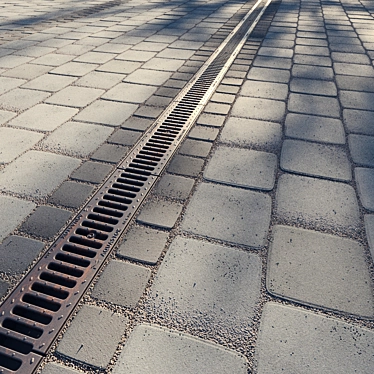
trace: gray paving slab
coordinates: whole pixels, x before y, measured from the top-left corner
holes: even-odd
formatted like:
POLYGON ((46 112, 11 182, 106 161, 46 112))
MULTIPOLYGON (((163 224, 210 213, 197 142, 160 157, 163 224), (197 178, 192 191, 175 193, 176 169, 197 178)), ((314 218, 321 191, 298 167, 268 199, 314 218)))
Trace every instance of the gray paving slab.
POLYGON ((351 155, 353 162, 362 165, 372 167, 374 166, 374 137, 370 136, 354 134, 350 134, 348 137, 348 142, 351 155))
POLYGON ((247 80, 243 85, 239 95, 246 96, 264 98, 266 99, 285 100, 288 94, 288 86, 285 84, 269 82, 265 82, 257 81, 247 80))
POLYGON ((163 228, 170 229, 174 226, 182 210, 183 205, 179 203, 167 201, 162 199, 158 199, 157 201, 148 201, 143 207, 137 219, 138 222, 148 224, 154 226, 163 228))
POLYGON ((205 183, 201 183, 194 194, 187 208, 182 224, 182 229, 185 231, 238 244, 241 244, 256 248, 262 247, 265 243, 270 222, 271 200, 269 196, 261 193, 225 186, 205 183))
POLYGON ((303 94, 291 93, 289 97, 288 106, 289 111, 293 112, 297 112, 303 114, 307 114, 338 118, 340 117, 340 107, 339 103, 337 99, 332 97, 323 97, 315 95, 309 95, 303 94))
POLYGON ((132 116, 123 123, 122 123, 121 127, 123 128, 132 130, 137 131, 143 131, 149 128, 149 127, 153 122, 153 120, 147 118, 143 118, 134 116, 132 116))
POLYGON ((134 113, 134 115, 151 119, 155 119, 161 114, 164 109, 163 107, 157 107, 149 105, 141 105, 134 113))
POLYGON ((368 240, 369 248, 373 262, 374 262, 374 214, 366 214, 364 217, 365 226, 367 239, 368 240))
POLYGON ((102 95, 106 91, 99 89, 89 88, 85 87, 69 86, 57 92, 47 99, 45 102, 50 104, 61 105, 65 106, 82 108, 86 106, 91 103, 102 95))
POLYGON ((374 342, 374 335, 372 331, 343 322, 334 318, 322 316, 302 309, 289 306, 285 306, 274 303, 269 303, 265 306, 260 326, 259 336, 255 354, 256 368, 256 373, 261 374, 278 373, 283 371, 291 373, 296 371, 301 374, 317 374, 324 372, 335 374, 346 372, 367 374, 371 373, 374 363, 372 353, 374 342))
POLYGON ((27 219, 19 229, 27 234, 39 236, 46 238, 51 238, 56 235, 71 217, 72 213, 66 210, 52 207, 48 206, 39 206, 27 219))
POLYGON ((72 118, 78 111, 78 109, 54 105, 44 104, 39 104, 22 113, 11 121, 9 123, 10 126, 26 128, 26 129, 44 131, 53 131, 62 124, 72 118))
MULTIPOLYGON (((81 77, 94 70, 100 66, 96 64, 89 64, 87 63, 75 62, 70 61, 66 63, 58 66, 49 72, 53 74, 54 74, 70 76, 77 77, 81 77)), ((70 55, 71 59, 75 57, 70 55)))
POLYGON ((113 73, 124 74, 130 74, 140 67, 141 63, 137 62, 117 60, 112 60, 96 68, 97 71, 113 73))
POLYGON ((80 55, 73 60, 74 62, 93 63, 99 64, 103 64, 111 60, 115 57, 117 56, 117 54, 111 53, 107 53, 90 51, 88 52, 80 55))
POLYGON ((205 141, 214 142, 219 133, 219 129, 211 127, 205 126, 195 125, 188 135, 188 137, 193 139, 205 141))
POLYGON ((79 361, 103 368, 108 365, 125 330, 127 323, 127 318, 116 314, 110 311, 94 306, 83 305, 83 306, 74 319, 57 347, 57 352, 75 359, 79 361))
POLYGON ((32 58, 31 57, 12 55, 6 55, 8 56, 4 56, 0 57, 0 68, 7 68, 5 69, 13 68, 22 64, 24 64, 32 60, 32 58))
MULTIPOLYGON (((235 95, 230 94, 226 93, 221 93, 215 92, 217 93, 214 93, 211 99, 212 102, 224 103, 231 104, 235 101, 235 95)), ((257 83, 259 82, 254 82, 257 83)))
POLYGON ((219 114, 223 115, 227 115, 231 108, 231 106, 227 104, 214 103, 210 102, 206 105, 206 106, 204 110, 206 113, 219 114))
POLYGON ((347 231, 354 231, 360 226, 359 209, 355 191, 351 186, 342 183, 317 179, 303 176, 297 176, 288 174, 284 174, 279 178, 276 199, 276 215, 280 218, 293 222, 298 223, 298 222, 320 228, 338 228, 347 231))
POLYGON ((154 94, 158 87, 144 85, 125 83, 120 83, 105 93, 102 97, 104 99, 123 102, 134 103, 144 103, 148 98, 154 94))
POLYGON ((227 339, 234 338, 234 335, 244 338, 249 332, 253 323, 254 311, 260 295, 261 261, 257 255, 231 248, 187 238, 177 237, 172 243, 165 257, 155 278, 146 307, 148 312, 167 321, 179 319, 189 326, 189 331, 194 330, 205 333, 210 333, 227 339))
MULTIPOLYGON (((63 66, 74 58, 74 56, 73 55, 52 53, 52 54, 45 55, 36 59, 35 59, 30 63, 41 65, 43 65, 55 67, 63 66)), ((66 72, 65 68, 57 71, 57 75, 61 71, 63 75, 73 75, 71 74, 66 74, 66 72)))
POLYGON ((233 106, 231 113, 233 116, 264 120, 267 121, 273 121, 277 122, 282 121, 283 117, 285 113, 286 106, 284 102, 282 101, 259 98, 243 97, 238 97, 236 101, 233 106))
POLYGON ((339 88, 343 90, 361 91, 368 92, 374 92, 374 78, 366 77, 351 76, 341 75, 336 75, 336 83, 339 88))
POLYGON ((291 80, 290 87, 290 91, 295 92, 302 93, 306 93, 318 95, 331 96, 336 97, 337 91, 335 83, 333 82, 322 80, 296 78, 291 80))
POLYGON ((167 197, 170 197, 183 200, 187 199, 191 191, 195 181, 194 179, 184 177, 176 175, 164 174, 161 178, 154 190, 156 194, 167 197))
POLYGON ((0 253, 2 260, 0 264, 0 271, 10 274, 21 273, 26 270, 28 266, 32 263, 44 247, 44 243, 40 241, 19 236, 12 235, 8 237, 4 240, 0 246, 0 253))
POLYGON ((290 72, 286 70, 276 69, 257 67, 252 67, 248 73, 247 78, 253 80, 265 81, 269 82, 288 83, 290 78, 290 72))
POLYGON ((277 166, 277 157, 275 154, 245 149, 232 148, 225 146, 219 146, 215 150, 204 171, 204 178, 209 181, 227 184, 232 186, 269 191, 273 189, 275 181, 275 174, 277 166))
POLYGON ((0 110, 0 125, 2 125, 7 122, 11 119, 16 116, 16 113, 9 111, 4 110, 0 110))
POLYGON ((206 157, 209 153, 212 147, 211 143, 206 142, 197 140, 190 139, 186 139, 183 143, 179 150, 179 153, 185 155, 199 157, 206 157))
POLYGON ((374 212, 374 197, 373 193, 374 177, 374 169, 368 168, 363 168, 359 167, 355 169, 354 174, 360 200, 364 208, 374 212))
POLYGON ((135 226, 127 232, 117 252, 117 255, 129 259, 152 265, 156 264, 167 242, 168 237, 168 233, 163 231, 153 229, 141 226, 135 226))
POLYGON ((108 174, 112 171, 113 167, 112 165, 104 164, 90 161, 86 161, 76 170, 71 174, 71 178, 82 181, 96 184, 101 183, 108 174))
POLYGON ((44 374, 76 374, 80 372, 70 368, 56 363, 51 362, 46 364, 41 373, 44 374))
POLYGON ((2 225, 0 227, 0 241, 4 239, 8 235, 17 228, 17 227, 37 206, 32 202, 11 197, 4 196, 0 196, 0 213, 2 217, 7 217, 7 219, 3 221, 2 225))
POLYGON ((350 181, 352 178, 351 165, 349 161, 345 150, 339 147, 319 144, 303 141, 286 139, 283 143, 280 161, 280 167, 286 171, 312 176, 325 177, 331 179, 343 181, 350 181))
POLYGON ((341 144, 345 144, 345 133, 343 125, 340 119, 336 119, 325 117, 300 114, 290 113, 286 115, 285 126, 285 135, 289 137, 326 143, 341 144))
POLYGON ((151 274, 150 270, 141 266, 116 260, 112 260, 105 268, 94 288, 91 295, 95 298, 130 308, 134 308, 143 294, 151 274))
POLYGON ((212 374, 247 373, 246 359, 234 351, 223 348, 220 346, 186 334, 152 325, 148 324, 142 324, 135 327, 128 340, 119 358, 118 362, 115 366, 113 373, 118 374, 125 372, 131 374, 144 374, 148 373, 151 366, 153 374, 161 374, 165 373, 176 374, 181 372, 182 369, 186 374, 201 373, 212 374))
POLYGON ((33 150, 25 153, 12 163, 5 167, 0 173, 1 177, 0 182, 0 190, 12 192, 28 196, 42 198, 48 195, 67 178, 70 173, 79 166, 81 161, 71 157, 33 150))
POLYGON ((293 49, 289 48, 280 48, 280 46, 276 48, 272 47, 261 47, 258 51, 258 55, 274 57, 288 58, 292 57, 294 52, 293 49))
POLYGON ((292 76, 295 77, 300 78, 304 78, 318 80, 332 80, 334 76, 334 72, 333 72, 332 68, 312 65, 294 64, 292 68, 292 76))
POLYGON ((9 77, 0 76, 0 95, 1 95, 17 87, 18 87, 24 83, 26 83, 26 80, 22 79, 13 78, 9 77))
POLYGON ((104 126, 86 123, 75 121, 77 122, 69 122, 65 123, 45 138, 41 144, 43 148, 51 151, 65 154, 76 157, 85 157, 94 151, 110 136, 113 131, 113 128, 104 126))
POLYGON ((1 297, 6 294, 8 289, 10 286, 10 284, 2 280, 0 280, 0 297, 1 297))
POLYGON ((91 155, 91 159, 93 160, 105 162, 115 164, 117 163, 124 158, 127 153, 129 148, 120 145, 114 144, 106 144, 106 143, 101 146, 91 155))
POLYGON ((355 63, 335 62, 334 61, 333 67, 336 74, 365 77, 374 77, 374 70, 372 66, 368 65, 363 65, 355 63))
POLYGON ((0 96, 0 108, 2 109, 14 111, 23 111, 41 102, 50 96, 50 93, 42 91, 31 90, 27 89, 20 88, 16 88, 0 96))
POLYGON ((52 68, 48 66, 38 65, 27 63, 29 64, 24 64, 16 67, 12 69, 6 71, 3 75, 8 77, 12 77, 16 78, 25 79, 30 80, 28 79, 33 79, 46 73, 52 69, 52 68))
MULTIPOLYGON (((332 58, 334 62, 353 63, 358 64, 365 64, 369 65, 370 64, 370 60, 366 54, 350 53, 336 52, 332 52, 331 54, 331 58, 332 58)), ((344 38, 344 43, 347 43, 348 38, 344 38)))
POLYGON ((374 111, 374 93, 370 92, 366 92, 348 91, 341 90, 339 93, 341 104, 344 108, 350 108, 354 109, 374 111))
MULTIPOLYGON (((329 56, 330 54, 330 52, 328 48, 327 47, 309 46, 300 45, 296 45, 295 48, 294 53, 297 54, 315 55, 322 56, 329 56)), ((323 30, 322 28, 321 32, 323 30)))
POLYGON ((176 154, 178 155, 174 156, 168 167, 168 172, 175 174, 188 176, 192 177, 196 177, 201 171, 204 164, 204 160, 186 156, 176 154))
POLYGON ((110 73, 106 72, 93 71, 78 79, 75 83, 75 85, 87 87, 91 87, 101 89, 108 89, 112 87, 121 82, 125 75, 123 74, 110 73))
MULTIPOLYGON (((285 70, 291 69, 292 63, 292 59, 290 58, 275 58, 267 56, 258 56, 254 59, 253 64, 253 66, 258 67, 274 68, 281 69, 287 69, 285 70)), ((283 41, 285 42, 292 43, 293 45, 293 41, 283 41)), ((282 41, 277 41, 275 42, 279 43, 282 41)), ((265 45, 264 42, 263 45, 265 45)))
POLYGON ((56 190, 48 200, 48 202, 54 204, 63 206, 71 208, 77 208, 81 206, 88 198, 92 193, 93 187, 88 185, 74 182, 70 181, 66 181, 56 190))
POLYGON ((266 149, 271 149, 279 147, 282 135, 282 130, 280 125, 281 124, 257 120, 233 117, 229 117, 221 133, 220 142, 236 144, 240 146, 254 146, 266 149))
POLYGON ((44 74, 34 79, 33 79, 22 86, 22 87, 37 90, 52 92, 56 92, 66 87, 76 81, 76 77, 63 76, 52 74, 44 74))
POLYGON ((372 284, 368 267, 365 260, 365 254, 363 246, 355 241, 313 231, 284 226, 274 226, 273 231, 273 239, 270 248, 266 282, 268 291, 276 296, 295 301, 302 304, 314 306, 319 308, 335 310, 370 318, 374 315, 374 299, 371 291, 372 284))
POLYGON ((131 146, 140 138, 141 134, 141 132, 128 130, 118 129, 112 134, 108 140, 109 143, 118 144, 126 146, 131 146))
POLYGON ((0 164, 8 163, 12 161, 24 152, 28 150, 41 140, 43 138, 44 134, 19 129, 15 129, 6 127, 1 127, 0 130, 0 164))

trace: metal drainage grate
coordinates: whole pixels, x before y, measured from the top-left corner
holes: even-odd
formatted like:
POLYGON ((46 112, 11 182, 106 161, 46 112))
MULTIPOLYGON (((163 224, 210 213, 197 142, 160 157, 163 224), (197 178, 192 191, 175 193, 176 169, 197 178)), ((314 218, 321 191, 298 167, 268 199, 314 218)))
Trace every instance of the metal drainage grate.
POLYGON ((122 233, 186 135, 238 53, 271 1, 259 0, 181 92, 173 102, 156 121, 150 130, 140 139, 131 152, 52 246, 32 269, 4 302, 0 309, 0 373, 30 373, 34 372, 104 262, 122 233))

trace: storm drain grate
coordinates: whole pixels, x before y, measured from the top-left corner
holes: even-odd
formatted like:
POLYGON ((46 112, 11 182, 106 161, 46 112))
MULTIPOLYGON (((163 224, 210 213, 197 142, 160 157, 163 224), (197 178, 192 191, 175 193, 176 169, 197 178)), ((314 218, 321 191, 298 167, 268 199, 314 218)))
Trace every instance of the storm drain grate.
POLYGON ((0 373, 32 373, 45 355, 93 279, 98 272, 120 236, 160 175, 215 90, 251 32, 269 5, 272 0, 259 0, 170 105, 159 117, 148 132, 139 140, 130 153, 51 247, 4 302, 0 309, 0 373))

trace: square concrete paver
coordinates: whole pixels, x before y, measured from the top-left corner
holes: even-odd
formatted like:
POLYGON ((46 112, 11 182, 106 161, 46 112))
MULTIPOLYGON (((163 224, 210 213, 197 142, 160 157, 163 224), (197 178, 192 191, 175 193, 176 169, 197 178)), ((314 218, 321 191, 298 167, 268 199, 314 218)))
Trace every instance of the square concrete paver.
POLYGON ((284 174, 279 179, 276 197, 276 214, 281 218, 294 222, 303 222, 307 224, 322 228, 337 228, 349 231, 354 231, 360 226, 359 209, 356 194, 352 187, 342 183, 301 176, 297 176, 288 174, 284 174))
POLYGON ((50 96, 51 94, 43 91, 39 91, 20 88, 16 88, 0 96, 0 108, 7 110, 16 111, 22 111, 27 109, 41 102, 50 96))
POLYGON ((285 100, 288 94, 288 86, 285 84, 275 83, 271 82, 267 82, 255 81, 247 80, 243 85, 239 95, 246 96, 262 98, 280 100, 285 100))
POLYGON ((195 181, 194 179, 184 177, 176 175, 164 174, 158 183, 155 189, 155 193, 166 197, 170 197, 183 200, 187 198, 191 191, 195 181))
POLYGON ((129 82, 133 83, 153 85, 158 86, 162 85, 169 79, 172 74, 172 72, 157 71, 148 69, 138 69, 138 70, 127 76, 124 80, 125 82, 129 82))
POLYGON ((13 192, 24 195, 41 198, 45 197, 49 194, 68 177, 69 174, 80 165, 80 160, 70 157, 45 152, 35 151, 28 151, 12 163, 3 169, 0 173, 0 189, 6 191, 13 192))
POLYGON ((335 310, 370 318, 374 316, 374 298, 371 290, 372 284, 368 267, 365 260, 365 252, 363 246, 358 242, 312 231, 284 226, 275 226, 273 233, 274 237, 270 248, 266 283, 268 291, 274 295, 308 305, 335 310))
POLYGON ((346 125, 348 132, 361 134, 368 135, 374 135, 374 117, 372 112, 368 111, 357 110, 349 109, 343 109, 343 120, 346 125))
POLYGON ((79 372, 70 368, 63 366, 62 365, 50 362, 46 364, 41 373, 44 374, 78 374, 79 372))
POLYGON ((0 76, 0 95, 1 95, 27 82, 26 80, 13 78, 0 76))
POLYGON ((141 103, 145 102, 148 98, 154 94, 158 87, 142 85, 126 83, 120 83, 111 89, 102 96, 103 99, 111 100, 116 101, 134 103, 141 103))
POLYGON ((88 185, 74 182, 70 181, 66 181, 58 188, 48 200, 50 203, 67 207, 73 208, 77 208, 81 206, 87 199, 91 194, 93 190, 93 187, 88 185))
POLYGON ((345 150, 339 147, 319 144, 296 140, 288 140, 290 139, 284 141, 281 154, 280 162, 280 166, 283 170, 301 174, 331 178, 335 180, 348 181, 352 179, 351 165, 349 161, 345 150))
POLYGON ((112 260, 101 275, 92 292, 93 297, 130 308, 134 308, 143 294, 151 274, 150 270, 144 267, 120 261, 112 260))
POLYGON ((7 122, 11 119, 16 116, 16 113, 9 111, 4 110, 0 110, 0 125, 2 125, 7 122))
POLYGON ((149 374, 149 369, 152 368, 152 374, 178 374, 182 371, 186 374, 194 374, 198 373, 213 374, 243 374, 247 373, 247 365, 244 356, 215 344, 191 336, 186 334, 152 325, 146 324, 142 324, 135 327, 130 336, 113 370, 113 374, 121 374, 125 372, 128 374, 149 374))
POLYGON ((182 143, 184 144, 180 147, 179 152, 181 154, 198 157, 207 157, 211 149, 212 145, 211 143, 207 142, 189 139, 187 139, 182 143))
POLYGON ((273 189, 275 181, 275 173, 277 166, 277 157, 275 154, 245 149, 232 148, 224 146, 221 146, 216 149, 206 167, 204 173, 204 179, 211 181, 226 184, 238 187, 251 188, 269 191, 273 189))
POLYGON ((233 116, 257 119, 268 121, 282 121, 283 117, 285 113, 286 106, 284 102, 276 100, 271 100, 259 98, 239 97, 234 104, 232 110, 232 114, 233 116))
POLYGON ((182 210, 183 205, 179 203, 171 202, 160 199, 157 201, 150 201, 145 204, 140 213, 136 221, 143 223, 160 227, 170 229, 174 226, 182 210))
POLYGON ((374 93, 370 92, 345 91, 341 90, 339 94, 342 107, 347 108, 365 110, 374 111, 374 93))
POLYGON ((53 132, 42 142, 42 146, 49 150, 56 152, 61 152, 65 154, 77 157, 85 157, 94 151, 110 136, 113 131, 113 128, 105 126, 98 125, 79 122, 67 122, 53 132))
MULTIPOLYGON (((81 77, 92 71, 100 65, 94 64, 83 63, 77 62, 68 62, 64 64, 59 66, 52 70, 51 71, 52 74, 63 75, 77 77, 81 77)), ((74 57, 75 56, 70 56, 69 60, 73 59, 74 57)))
POLYGON ((90 122, 103 124, 116 127, 119 126, 135 112, 138 107, 137 105, 125 103, 115 102, 103 100, 98 100, 93 103, 87 107, 82 110, 74 119, 85 122, 90 122))
POLYGON ((67 121, 78 112, 78 109, 54 105, 44 104, 39 104, 34 107, 29 109, 12 120, 9 124, 10 126, 27 128, 28 129, 44 131, 52 131, 63 123, 67 121))
POLYGON ((115 164, 117 163, 125 157, 128 151, 128 147, 120 146, 121 145, 109 144, 106 143, 101 146, 92 154, 91 159, 105 162, 115 164))
POLYGON ((135 226, 126 234, 122 243, 117 252, 118 255, 126 258, 139 261, 148 264, 154 265, 156 264, 161 253, 164 250, 169 233, 141 226, 135 226))
POLYGON ((122 74, 129 74, 133 72, 141 66, 141 63, 137 62, 124 61, 118 60, 112 60, 102 65, 96 69, 97 71, 113 73, 122 74))
POLYGON ((285 132, 286 136, 299 139, 315 141, 326 143, 345 144, 345 133, 343 125, 340 119, 309 115, 290 113, 286 116, 285 125, 285 132))
POLYGON ((0 263, 0 271, 8 273, 20 273, 27 269, 30 264, 38 255, 44 247, 44 243, 40 241, 35 240, 18 236, 11 236, 6 239, 3 242, 0 246, 0 255, 2 259, 0 263))
POLYGON ((175 174, 188 176, 192 177, 196 177, 201 171, 204 164, 204 160, 187 156, 180 155, 176 154, 178 155, 174 156, 167 170, 171 173, 175 174))
POLYGON ((355 178, 357 185, 359 196, 362 204, 364 208, 374 212, 374 196, 373 192, 374 180, 374 169, 366 168, 355 168, 355 178))
POLYGON ((108 365, 125 330, 127 323, 127 318, 116 314, 110 311, 94 306, 90 306, 84 305, 76 316, 67 330, 57 348, 57 352, 85 363, 104 368, 108 365))
POLYGON ((7 217, 5 220, 4 218, 0 227, 0 242, 9 234, 14 230, 15 230, 20 223, 35 209, 36 205, 32 202, 11 197, 4 196, 0 196, 0 211, 1 217, 7 217))
POLYGON ((248 253, 244 251, 191 239, 177 237, 173 242, 166 255, 155 278, 146 307, 148 313, 168 321, 180 320, 191 329, 228 338, 234 333, 245 339, 251 328, 256 305, 259 300, 261 283, 261 260, 257 255, 248 253))
POLYGON ((101 183, 104 179, 112 170, 113 166, 111 165, 99 163, 98 162, 86 161, 76 170, 71 174, 71 178, 82 181, 96 184, 101 183))
POLYGON ((229 117, 222 131, 220 138, 221 142, 236 144, 240 146, 255 146, 260 148, 269 149, 278 148, 280 144, 282 136, 282 129, 280 124, 275 123, 249 119, 233 117, 229 117))
POLYGON ((136 141, 140 138, 141 134, 140 132, 136 131, 127 130, 117 129, 110 137, 108 140, 109 143, 118 144, 126 146, 131 146, 136 143, 136 141))
POLYGON ((323 316, 298 308, 271 303, 265 305, 261 321, 259 335, 255 354, 256 374, 284 373, 315 374, 326 373, 333 374, 350 373, 371 374, 374 363, 374 358, 372 354, 374 347, 374 335, 373 331, 355 326, 330 317, 323 316))
POLYGON ((52 92, 56 92, 64 88, 74 82, 77 78, 75 77, 55 75, 53 74, 45 74, 32 80, 23 85, 22 87, 32 89, 45 91, 52 92))
POLYGON ((122 81, 125 76, 124 74, 120 74, 104 72, 93 71, 85 75, 75 82, 75 85, 79 86, 90 87, 101 89, 108 89, 112 87, 122 81))
POLYGON ((264 194, 231 187, 205 183, 200 183, 187 208, 182 225, 183 230, 204 236, 220 239, 229 242, 246 245, 251 247, 258 248, 262 247, 265 243, 270 222, 271 204, 271 198, 264 194))
POLYGON ((43 138, 44 134, 18 129, 9 128, 5 127, 0 127, 0 164, 8 163, 32 147, 43 138))
POLYGON ((352 134, 348 136, 348 141, 349 147, 353 161, 354 162, 361 165, 372 167, 374 166, 374 136, 369 136, 352 134))

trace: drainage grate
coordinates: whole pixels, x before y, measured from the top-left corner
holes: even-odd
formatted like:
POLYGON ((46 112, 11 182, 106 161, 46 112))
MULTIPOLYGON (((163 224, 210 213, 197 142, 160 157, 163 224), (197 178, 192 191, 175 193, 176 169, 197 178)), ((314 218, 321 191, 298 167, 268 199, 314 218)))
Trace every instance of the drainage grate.
POLYGON ((135 146, 131 152, 68 227, 5 301, 0 309, 0 373, 32 373, 37 367, 94 277, 101 267, 120 236, 184 138, 235 58, 249 35, 269 5, 272 0, 259 0, 170 105, 135 146))

